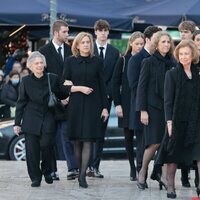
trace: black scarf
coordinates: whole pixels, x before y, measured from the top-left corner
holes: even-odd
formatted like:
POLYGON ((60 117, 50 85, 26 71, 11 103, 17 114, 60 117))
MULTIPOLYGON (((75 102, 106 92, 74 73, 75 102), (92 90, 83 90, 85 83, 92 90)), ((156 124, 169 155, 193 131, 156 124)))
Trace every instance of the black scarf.
MULTIPOLYGON (((191 68, 193 81, 192 91, 192 97, 191 95, 192 103, 191 108, 186 135, 184 143, 185 146, 187 146, 195 143, 197 135, 200 134, 200 72, 196 66, 192 64, 191 68)), ((176 69, 177 73, 176 79, 176 91, 174 104, 173 117, 173 132, 172 136, 176 139, 179 135, 181 126, 181 122, 180 120, 182 115, 184 100, 186 94, 184 92, 183 84, 182 84, 184 73, 183 65, 179 64, 178 65, 176 69)))
POLYGON ((162 56, 159 52, 160 51, 155 51, 155 52, 152 56, 153 60, 156 60, 152 62, 156 65, 152 67, 155 67, 156 81, 156 86, 155 91, 158 96, 162 99, 164 99, 164 87, 165 73, 170 69, 176 65, 175 61, 171 55, 167 54, 166 56, 162 56))

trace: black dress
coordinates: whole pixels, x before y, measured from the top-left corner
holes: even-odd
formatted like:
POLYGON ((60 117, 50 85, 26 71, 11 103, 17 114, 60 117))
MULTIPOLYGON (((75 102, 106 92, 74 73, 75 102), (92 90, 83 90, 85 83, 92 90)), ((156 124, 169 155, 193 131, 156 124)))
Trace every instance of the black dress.
POLYGON ((118 127, 121 128, 129 128, 129 122, 130 104, 130 98, 131 98, 129 85, 128 84, 127 72, 128 62, 131 56, 131 55, 129 52, 126 56, 119 58, 119 59, 116 65, 112 79, 112 88, 113 98, 115 106, 120 105, 122 106, 123 114, 123 118, 118 118, 118 127))
POLYGON ((93 88, 93 93, 86 95, 80 92, 72 93, 71 94, 68 107, 68 127, 67 134, 70 140, 95 140, 101 137, 101 126, 102 122, 101 115, 103 108, 107 108, 107 100, 106 89, 104 81, 103 72, 103 60, 95 56, 91 57, 82 57, 80 56, 76 57, 72 56, 66 60, 63 74, 63 78, 67 80, 71 80, 75 86, 85 86, 93 88))

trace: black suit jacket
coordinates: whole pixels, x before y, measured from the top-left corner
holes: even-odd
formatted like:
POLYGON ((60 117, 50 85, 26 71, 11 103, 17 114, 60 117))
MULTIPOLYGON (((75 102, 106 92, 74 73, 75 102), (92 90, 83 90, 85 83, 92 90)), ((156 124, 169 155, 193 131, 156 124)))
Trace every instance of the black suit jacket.
MULTIPOLYGON (((107 95, 108 93, 109 97, 112 97, 111 87, 111 83, 112 77, 115 67, 116 64, 119 58, 119 52, 116 48, 109 44, 107 44, 107 46, 104 61, 104 78, 106 86, 107 91, 107 95)), ((94 53, 96 56, 100 56, 99 55, 96 43, 94 45, 94 53)))
MULTIPOLYGON (((38 135, 42 133, 48 133, 55 134, 56 130, 55 115, 53 109, 48 108, 48 100, 49 96, 48 81, 46 73, 42 78, 35 78, 34 74, 30 74, 22 79, 19 90, 19 96, 16 107, 15 124, 19 126, 22 125, 22 132, 27 133, 38 135)), ((53 74, 50 74, 50 79, 52 92, 53 92, 61 99, 67 98, 69 93, 69 87, 63 86, 60 82, 57 75, 53 74)))
POLYGON ((144 127, 143 126, 140 121, 140 112, 136 112, 136 94, 139 78, 141 68, 141 64, 144 58, 146 58, 151 55, 143 48, 141 51, 130 58, 128 64, 127 74, 130 90, 131 88, 131 96, 130 113, 130 117, 129 128, 132 129, 136 130, 140 130, 144 127))
MULTIPOLYGON (((51 40, 51 42, 45 45, 38 50, 45 56, 47 65, 46 71, 52 73, 57 74, 61 79, 63 71, 64 63, 59 56, 56 49, 55 48, 52 42, 51 40)), ((64 44, 64 60, 71 55, 72 55, 70 46, 66 44, 64 44)))

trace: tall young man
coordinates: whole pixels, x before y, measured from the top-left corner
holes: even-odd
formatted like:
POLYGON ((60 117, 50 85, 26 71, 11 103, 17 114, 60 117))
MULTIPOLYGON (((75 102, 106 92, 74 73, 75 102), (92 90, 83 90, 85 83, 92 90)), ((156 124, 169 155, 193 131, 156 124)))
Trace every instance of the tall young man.
MULTIPOLYGON (((65 59, 71 55, 71 49, 69 45, 67 44, 69 28, 67 23, 61 20, 56 20, 58 21, 55 21, 52 27, 53 37, 52 41, 45 45, 41 48, 39 50, 45 57, 46 58, 47 68, 46 67, 47 72, 54 73, 58 75, 60 79, 61 79, 63 71, 63 67, 65 59)), ((74 154, 73 145, 67 138, 66 136, 67 128, 66 113, 68 101, 66 98, 66 100, 62 100, 60 106, 57 106, 56 110, 57 128, 57 138, 61 144, 64 155, 67 162, 68 171, 67 178, 69 180, 74 179, 76 178, 78 174, 77 170, 78 168, 76 163, 74 154)), ((56 158, 54 158, 53 165, 53 169, 52 176, 54 180, 59 180, 59 178, 57 174, 56 173, 57 169, 56 158)))

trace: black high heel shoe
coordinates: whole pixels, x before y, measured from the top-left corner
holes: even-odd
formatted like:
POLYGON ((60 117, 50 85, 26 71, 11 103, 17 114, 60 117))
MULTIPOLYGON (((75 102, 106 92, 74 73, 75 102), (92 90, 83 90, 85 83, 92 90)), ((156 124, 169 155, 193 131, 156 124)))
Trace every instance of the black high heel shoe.
POLYGON ((164 186, 165 190, 167 190, 167 185, 163 182, 160 180, 159 183, 159 189, 162 190, 164 186))
POLYGON ((152 174, 150 178, 153 180, 157 181, 159 184, 159 189, 162 190, 163 186, 167 191, 167 185, 162 181, 161 180, 161 175, 159 174, 154 174, 156 173, 152 174))
POLYGON ((167 198, 175 199, 176 197, 176 195, 175 190, 174 192, 168 193, 167 194, 167 198))
POLYGON ((144 190, 145 190, 146 186, 146 184, 145 183, 141 183, 138 181, 137 180, 137 185, 139 189, 144 190))
POLYGON ((200 194, 200 188, 198 187, 196 189, 197 195, 199 198, 200 194))

